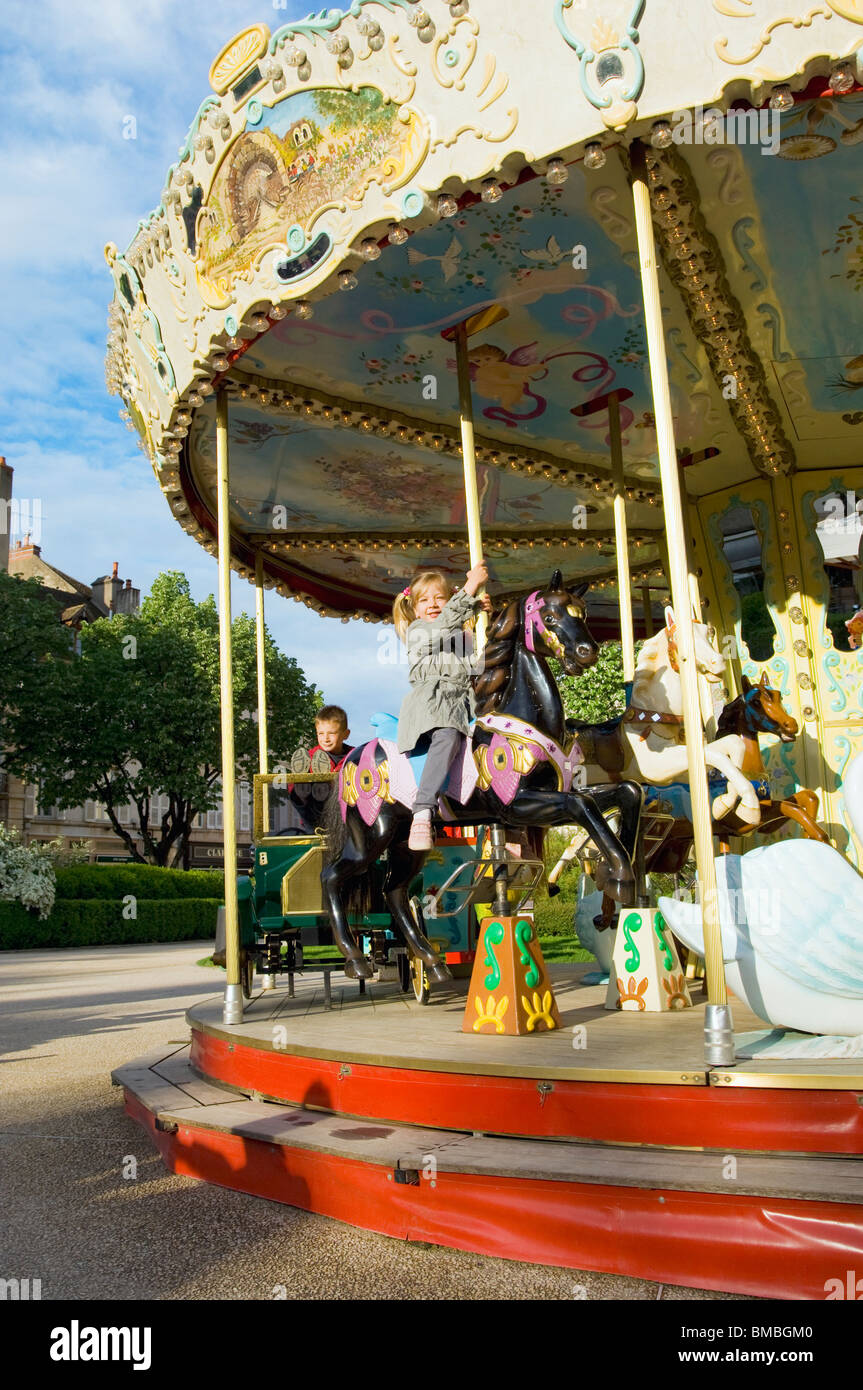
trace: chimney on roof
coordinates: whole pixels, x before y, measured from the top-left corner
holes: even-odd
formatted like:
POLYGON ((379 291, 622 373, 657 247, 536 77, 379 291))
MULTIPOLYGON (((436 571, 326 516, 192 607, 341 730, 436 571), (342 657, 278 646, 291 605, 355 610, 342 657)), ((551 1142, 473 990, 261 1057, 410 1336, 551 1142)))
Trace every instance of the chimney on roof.
POLYGON ((112 574, 112 578, 115 579, 118 577, 118 561, 113 562, 112 574))
POLYGON ((138 612, 140 605, 140 590, 132 587, 131 579, 124 581, 117 579, 118 589, 115 601, 115 612, 134 616, 138 612))
POLYGON ((0 571, 8 570, 9 552, 9 538, 11 526, 11 510, 13 469, 7 465, 5 457, 0 456, 0 571))

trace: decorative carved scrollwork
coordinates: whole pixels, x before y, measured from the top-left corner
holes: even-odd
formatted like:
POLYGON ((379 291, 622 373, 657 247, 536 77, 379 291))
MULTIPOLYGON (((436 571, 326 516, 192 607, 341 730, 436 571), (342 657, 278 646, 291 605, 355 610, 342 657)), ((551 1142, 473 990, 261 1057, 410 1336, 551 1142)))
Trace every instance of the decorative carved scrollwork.
POLYGON ((720 248, 700 209, 698 191, 687 164, 672 147, 646 151, 647 176, 658 243, 666 271, 680 293, 693 329, 704 346, 715 378, 720 381, 730 376, 736 381, 736 396, 727 401, 734 423, 746 442, 749 455, 758 472, 768 477, 796 471, 796 456, 783 428, 781 417, 770 395, 763 366, 752 345, 741 306, 729 285, 720 248))

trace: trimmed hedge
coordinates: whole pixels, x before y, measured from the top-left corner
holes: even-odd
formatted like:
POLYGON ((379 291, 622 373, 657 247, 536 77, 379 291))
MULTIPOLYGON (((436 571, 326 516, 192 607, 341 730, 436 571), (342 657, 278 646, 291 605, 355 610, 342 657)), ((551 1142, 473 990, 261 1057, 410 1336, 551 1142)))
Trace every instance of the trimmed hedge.
POLYGON ((129 894, 141 899, 165 900, 179 898, 224 900, 224 873, 216 870, 182 870, 135 864, 117 864, 105 865, 81 864, 57 869, 56 897, 64 900, 79 899, 118 900, 129 894))
POLYGON ((535 921, 538 933, 542 936, 571 936, 575 934, 574 922, 576 906, 576 902, 560 897, 537 899, 535 906, 535 921))
POLYGON ((0 950, 42 949, 56 947, 89 946, 212 939, 215 935, 217 913, 222 900, 214 897, 161 900, 141 897, 137 903, 137 918, 123 918, 121 902, 116 901, 85 899, 57 899, 48 919, 40 920, 37 914, 16 903, 0 902, 0 950))

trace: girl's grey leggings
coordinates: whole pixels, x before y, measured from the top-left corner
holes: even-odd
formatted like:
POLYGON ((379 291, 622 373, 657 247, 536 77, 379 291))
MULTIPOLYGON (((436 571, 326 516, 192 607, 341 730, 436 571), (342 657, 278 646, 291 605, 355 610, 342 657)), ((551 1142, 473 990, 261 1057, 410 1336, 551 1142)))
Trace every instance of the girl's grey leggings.
POLYGON ((421 811, 435 811, 439 794, 445 782, 451 766, 461 746, 464 735, 454 728, 440 728, 432 732, 426 761, 413 810, 415 814, 421 811))

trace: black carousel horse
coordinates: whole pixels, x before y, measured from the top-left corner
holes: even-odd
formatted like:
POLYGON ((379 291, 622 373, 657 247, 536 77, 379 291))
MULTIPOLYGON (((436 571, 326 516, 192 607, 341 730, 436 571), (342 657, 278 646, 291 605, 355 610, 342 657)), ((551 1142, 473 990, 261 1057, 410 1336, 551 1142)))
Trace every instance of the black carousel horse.
MULTIPOLYGON (((577 675, 597 662, 598 648, 586 625, 583 596, 589 585, 568 591, 556 570, 548 587, 507 605, 490 627, 482 672, 475 681, 478 720, 472 746, 480 781, 465 803, 447 799, 452 825, 498 825, 516 829, 572 824, 584 826, 604 857, 602 887, 612 898, 626 904, 635 901, 636 879, 632 866, 638 835, 642 801, 642 787, 630 780, 594 788, 572 787, 573 739, 547 658, 557 657, 567 674, 577 675), (620 814, 620 837, 611 830, 604 815, 615 808, 620 814)), ((409 886, 421 869, 426 854, 407 848, 412 812, 393 795, 386 751, 377 741, 354 749, 342 765, 326 807, 327 863, 321 879, 335 942, 347 962, 345 974, 354 979, 370 978, 374 970, 355 939, 348 921, 348 900, 358 897, 372 865, 387 851, 384 897, 394 925, 400 929, 412 954, 422 962, 432 983, 451 978, 410 908, 409 886), (374 796, 364 803, 365 817, 360 813, 358 798, 374 796)))

